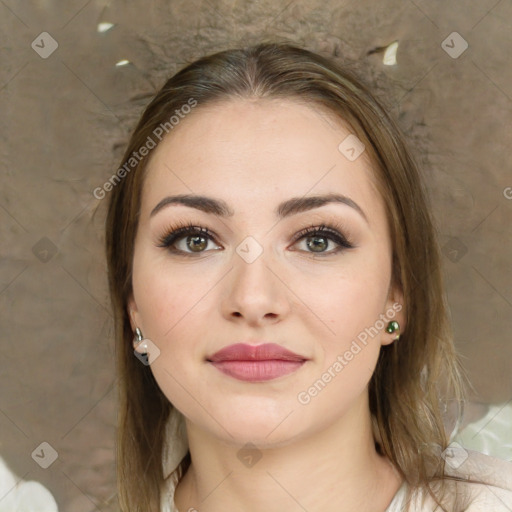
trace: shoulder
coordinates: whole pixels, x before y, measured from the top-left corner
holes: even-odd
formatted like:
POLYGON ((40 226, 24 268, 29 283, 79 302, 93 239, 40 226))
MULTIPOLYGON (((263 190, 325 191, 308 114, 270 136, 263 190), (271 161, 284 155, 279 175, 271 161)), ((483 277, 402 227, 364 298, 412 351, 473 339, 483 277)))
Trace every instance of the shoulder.
POLYGON ((52 495, 44 486, 37 482, 33 481, 25 481, 18 478, 9 468, 3 459, 0 456, 0 496, 4 496, 0 500, 0 512, 11 512, 15 510, 46 512, 58 512, 58 507, 52 495))
POLYGON ((462 480, 451 484, 456 486, 456 494, 467 498, 468 507, 466 512, 508 512, 512 511, 512 463, 508 461, 463 448, 459 445, 453 443, 452 447, 453 453, 446 453, 446 474, 462 480))
POLYGON ((466 449, 456 443, 452 443, 448 449, 444 451, 444 457, 446 464, 445 470, 446 474, 469 480, 480 480, 491 486, 501 487, 505 489, 512 490, 512 463, 506 460, 487 455, 476 451, 466 449))
MULTIPOLYGON (((512 463, 508 461, 463 448, 454 442, 449 449, 444 452, 446 479, 431 481, 430 486, 434 494, 442 504, 445 510, 452 512, 512 512, 512 463)), ((404 485, 397 494, 386 512, 439 512, 441 509, 425 487, 408 488, 404 485)))

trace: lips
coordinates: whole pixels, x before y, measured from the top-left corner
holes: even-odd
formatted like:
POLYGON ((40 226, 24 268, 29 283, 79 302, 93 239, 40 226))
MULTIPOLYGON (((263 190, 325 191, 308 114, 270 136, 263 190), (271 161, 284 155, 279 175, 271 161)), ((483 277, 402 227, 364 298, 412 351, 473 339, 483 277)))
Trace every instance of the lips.
POLYGON ((208 359, 213 362, 228 361, 257 361, 272 360, 295 361, 304 361, 306 358, 288 350, 274 343, 266 343, 258 345, 250 345, 242 343, 238 343, 226 347, 215 353, 208 359))
POLYGON ((213 366, 223 373, 239 380, 255 382, 270 380, 292 373, 298 369, 303 365, 307 358, 293 352, 273 343, 267 343, 256 345, 251 345, 242 343, 238 343, 224 348, 214 354, 207 359, 213 366))

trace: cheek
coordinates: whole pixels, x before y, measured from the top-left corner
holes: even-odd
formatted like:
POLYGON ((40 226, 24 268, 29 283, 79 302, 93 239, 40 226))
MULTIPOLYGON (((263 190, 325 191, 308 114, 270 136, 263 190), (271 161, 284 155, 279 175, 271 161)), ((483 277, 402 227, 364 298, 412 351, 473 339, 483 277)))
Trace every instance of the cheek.
POLYGON ((145 327, 145 336, 164 348, 168 341, 176 337, 183 338, 183 329, 187 329, 196 311, 200 309, 206 290, 213 286, 213 279, 211 285, 206 275, 202 277, 192 276, 189 270, 180 268, 175 266, 171 268, 165 259, 158 261, 142 254, 139 260, 134 261, 133 286, 138 308, 145 327), (177 333, 181 333, 178 337, 177 333))
POLYGON ((293 289, 300 298, 304 297, 305 311, 312 313, 308 316, 311 330, 317 323, 318 337, 323 336, 327 342, 324 347, 341 349, 362 331, 373 326, 383 312, 383 307, 387 298, 390 274, 385 261, 374 257, 363 259, 356 255, 340 269, 330 271, 321 276, 317 275, 314 279, 302 279, 293 283, 293 289))
POLYGON ((352 384, 357 387, 364 381, 370 378, 376 363, 380 349, 380 340, 383 323, 379 320, 379 316, 382 312, 382 300, 375 294, 375 289, 367 286, 362 286, 360 282, 354 283, 345 283, 344 289, 331 293, 331 301, 326 312, 331 321, 330 325, 332 332, 329 341, 318 340, 323 352, 321 359, 321 365, 324 371, 329 371, 341 376, 338 381, 346 391, 352 384))
POLYGON ((323 315, 324 320, 330 329, 327 336, 316 336, 318 350, 317 355, 317 363, 309 374, 304 386, 297 395, 297 399, 303 409, 302 413, 309 418, 320 416, 328 423, 345 413, 364 392, 373 374, 379 355, 381 346, 380 341, 384 324, 381 318, 383 312, 382 307, 386 298, 387 282, 381 279, 350 279, 346 276, 335 285, 331 282, 329 293, 317 294, 314 305, 323 315))
MULTIPOLYGON (((350 404, 352 399, 362 393, 371 378, 380 352, 382 331, 385 326, 382 317, 389 287, 390 271, 387 266, 388 260, 379 256, 375 251, 366 258, 360 257, 347 260, 342 270, 331 272, 320 280, 315 278, 315 288, 310 288, 306 305, 317 315, 308 315, 310 319, 308 329, 317 346, 317 364, 313 367, 303 394, 298 398, 302 404, 317 396, 315 408, 319 408, 327 414, 335 402, 340 409, 346 409, 350 404)), ((306 293, 306 287, 303 287, 301 293, 306 293)))
MULTIPOLYGON (((197 378, 197 359, 203 347, 201 334, 199 330, 199 317, 207 318, 202 310, 206 305, 204 298, 206 291, 214 285, 208 279, 194 278, 189 273, 173 267, 172 272, 164 262, 147 261, 142 254, 134 260, 133 287, 139 313, 144 325, 143 334, 159 349, 159 354, 150 367, 159 386, 168 399, 178 408, 190 406, 190 397, 186 391, 188 389, 192 392, 192 384, 197 378)), ((194 394, 199 390, 194 389, 194 394)))

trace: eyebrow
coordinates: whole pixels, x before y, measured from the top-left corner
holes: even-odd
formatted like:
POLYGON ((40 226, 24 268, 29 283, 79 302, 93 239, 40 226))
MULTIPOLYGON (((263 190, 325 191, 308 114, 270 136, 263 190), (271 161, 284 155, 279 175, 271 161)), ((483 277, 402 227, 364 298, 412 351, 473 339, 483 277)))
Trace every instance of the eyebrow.
MULTIPOLYGON (((321 195, 302 197, 293 197, 279 204, 274 213, 280 220, 287 217, 332 203, 340 203, 349 206, 358 212, 369 225, 368 219, 361 207, 349 197, 339 194, 326 194, 321 195)), ((209 214, 227 218, 233 216, 234 212, 225 201, 218 199, 201 195, 189 194, 166 196, 154 207, 149 216, 152 217, 167 206, 178 204, 197 209, 209 214)))

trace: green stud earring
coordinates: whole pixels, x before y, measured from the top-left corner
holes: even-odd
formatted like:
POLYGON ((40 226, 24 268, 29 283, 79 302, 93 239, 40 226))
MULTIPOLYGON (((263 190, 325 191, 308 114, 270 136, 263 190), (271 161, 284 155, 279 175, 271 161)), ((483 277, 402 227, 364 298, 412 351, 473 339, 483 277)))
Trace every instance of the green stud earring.
POLYGON ((387 326, 386 329, 387 332, 391 334, 397 331, 398 331, 397 335, 395 339, 396 340, 398 340, 400 337, 400 327, 398 322, 396 321, 390 321, 387 326))

